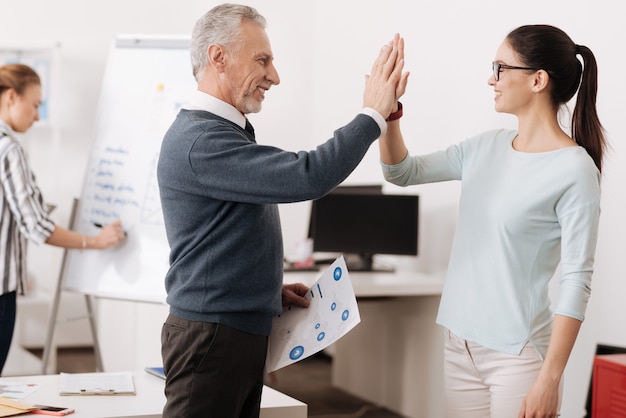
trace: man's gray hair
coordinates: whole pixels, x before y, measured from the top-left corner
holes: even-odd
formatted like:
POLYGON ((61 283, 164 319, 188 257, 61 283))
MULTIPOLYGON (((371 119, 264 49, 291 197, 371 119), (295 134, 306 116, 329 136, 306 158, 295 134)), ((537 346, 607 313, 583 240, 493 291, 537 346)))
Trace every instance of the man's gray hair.
POLYGON ((190 52, 193 75, 199 82, 199 76, 208 63, 208 46, 212 44, 218 44, 226 46, 235 51, 239 48, 237 41, 240 34, 240 25, 243 20, 247 19, 258 24, 265 29, 266 21, 264 17, 258 13, 256 9, 244 5, 224 3, 213 8, 203 15, 196 23, 193 30, 190 45, 190 52))

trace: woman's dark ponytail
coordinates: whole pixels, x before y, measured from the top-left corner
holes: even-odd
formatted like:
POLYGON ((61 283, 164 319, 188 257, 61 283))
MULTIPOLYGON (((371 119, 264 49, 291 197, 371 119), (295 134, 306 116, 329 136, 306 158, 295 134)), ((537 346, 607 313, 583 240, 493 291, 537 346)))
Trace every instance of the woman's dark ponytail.
POLYGON ((605 135, 596 110, 597 84, 597 64, 594 56, 591 50, 585 46, 577 45, 575 50, 583 59, 583 72, 575 107, 572 116, 572 137, 577 143, 585 148, 594 161, 601 172, 603 155, 606 145, 605 135))
POLYGON ((567 34, 560 29, 549 25, 526 25, 513 30, 506 38, 512 47, 518 54, 524 65, 533 68, 543 69, 549 74, 551 82, 551 99, 556 109, 564 105, 578 92, 574 109, 572 115, 571 136, 580 146, 584 147, 593 160, 597 167, 601 172, 603 155, 607 145, 604 130, 600 122, 596 109, 597 85, 597 64, 593 53, 588 47, 575 44, 567 34), (582 56, 582 62, 578 59, 578 55, 582 56))

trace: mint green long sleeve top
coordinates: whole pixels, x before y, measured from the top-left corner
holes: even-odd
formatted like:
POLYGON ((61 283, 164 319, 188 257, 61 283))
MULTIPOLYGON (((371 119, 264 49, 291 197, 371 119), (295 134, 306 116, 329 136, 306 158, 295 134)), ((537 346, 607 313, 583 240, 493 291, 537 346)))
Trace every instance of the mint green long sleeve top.
POLYGON ((381 165, 387 181, 402 186, 453 180, 462 181, 457 224, 438 314, 437 322, 462 338, 501 352, 519 354, 526 343, 531 343, 543 357, 546 353, 551 332, 553 315, 557 314, 583 321, 590 293, 600 213, 600 174, 586 150, 579 146, 568 147, 549 152, 527 153, 516 151, 511 144, 518 132, 509 130, 497 130, 486 132, 439 152, 420 156, 409 156, 397 165, 381 165), (560 264, 558 299, 552 312, 548 284, 554 276, 560 264))

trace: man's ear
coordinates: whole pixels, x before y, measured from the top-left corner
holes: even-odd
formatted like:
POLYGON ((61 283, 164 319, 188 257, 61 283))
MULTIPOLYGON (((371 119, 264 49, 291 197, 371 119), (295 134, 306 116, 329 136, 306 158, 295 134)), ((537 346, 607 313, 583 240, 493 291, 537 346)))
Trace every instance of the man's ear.
POLYGON ((548 73, 544 70, 538 70, 533 78, 533 84, 532 88, 534 92, 539 92, 545 89, 547 86, 550 78, 548 73))
POLYGON ((225 51, 222 45, 216 44, 211 44, 208 48, 207 52, 209 64, 215 68, 219 72, 223 72, 225 65, 225 51))

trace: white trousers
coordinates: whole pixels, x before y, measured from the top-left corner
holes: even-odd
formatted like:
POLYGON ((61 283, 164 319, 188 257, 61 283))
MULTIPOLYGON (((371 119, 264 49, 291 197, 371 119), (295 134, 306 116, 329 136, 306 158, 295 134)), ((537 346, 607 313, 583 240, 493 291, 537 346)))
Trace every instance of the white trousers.
POLYGON ((517 418, 524 398, 538 376, 543 361, 531 344, 526 345, 519 356, 513 355, 492 350, 471 342, 461 339, 445 329, 444 364, 444 377, 446 389, 446 409, 448 418, 517 418))

